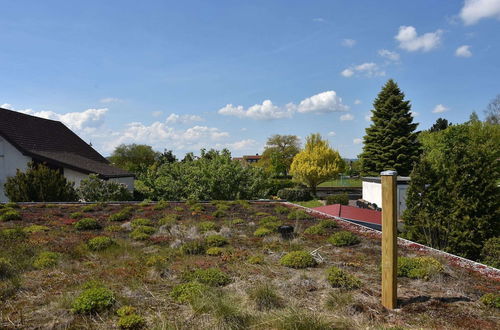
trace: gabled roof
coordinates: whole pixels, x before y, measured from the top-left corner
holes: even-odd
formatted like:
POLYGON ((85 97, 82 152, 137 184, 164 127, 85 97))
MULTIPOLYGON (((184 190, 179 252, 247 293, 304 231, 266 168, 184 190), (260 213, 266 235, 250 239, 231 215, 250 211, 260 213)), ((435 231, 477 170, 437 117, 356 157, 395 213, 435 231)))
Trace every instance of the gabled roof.
POLYGON ((46 163, 65 167, 88 174, 94 173, 104 178, 123 177, 132 177, 135 175, 109 164, 108 160, 101 155, 62 123, 58 121, 50 120, 24 114, 14 111, 0 108, 0 135, 25 155, 46 163))

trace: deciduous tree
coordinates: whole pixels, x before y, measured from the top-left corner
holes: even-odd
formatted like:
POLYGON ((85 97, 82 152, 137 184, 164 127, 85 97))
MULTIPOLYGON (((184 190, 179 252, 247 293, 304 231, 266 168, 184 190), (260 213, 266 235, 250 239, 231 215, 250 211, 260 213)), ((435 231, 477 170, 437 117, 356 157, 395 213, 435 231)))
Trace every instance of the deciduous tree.
POLYGON ((279 135, 277 134, 270 137, 267 141, 266 146, 259 164, 270 173, 275 176, 282 176, 287 175, 294 157, 300 150, 300 141, 298 137, 294 135, 279 135))
POLYGON ((116 148, 112 154, 109 158, 110 162, 114 165, 128 171, 132 173, 139 174, 147 168, 153 164, 159 158, 160 154, 152 149, 152 147, 147 145, 133 144, 126 145, 122 144, 116 148))

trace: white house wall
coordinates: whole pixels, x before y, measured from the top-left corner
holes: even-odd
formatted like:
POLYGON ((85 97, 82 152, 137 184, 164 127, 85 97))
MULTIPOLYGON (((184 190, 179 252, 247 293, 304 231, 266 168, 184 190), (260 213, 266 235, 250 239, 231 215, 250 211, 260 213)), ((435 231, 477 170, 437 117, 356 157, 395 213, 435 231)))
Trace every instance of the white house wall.
POLYGON ((88 177, 88 175, 71 169, 65 168, 64 169, 64 175, 67 180, 75 183, 75 188, 77 188, 80 186, 81 180, 82 180, 88 177))
POLYGON ((123 177, 119 178, 113 178, 109 179, 109 181, 113 181, 127 185, 128 190, 131 192, 135 191, 134 190, 134 178, 132 177, 123 177))
POLYGON ((31 158, 24 155, 20 152, 12 145, 0 136, 0 202, 7 202, 8 200, 4 193, 4 185, 7 178, 16 174, 16 170, 19 169, 24 172, 27 168, 27 164, 31 161, 31 158))
MULTIPOLYGON (((378 207, 382 207, 382 198, 381 183, 377 182, 362 181, 362 199, 371 203, 375 203, 378 207)), ((404 210, 406 210, 406 200, 408 185, 406 184, 397 184, 397 195, 398 203, 397 212, 400 218, 404 210)))

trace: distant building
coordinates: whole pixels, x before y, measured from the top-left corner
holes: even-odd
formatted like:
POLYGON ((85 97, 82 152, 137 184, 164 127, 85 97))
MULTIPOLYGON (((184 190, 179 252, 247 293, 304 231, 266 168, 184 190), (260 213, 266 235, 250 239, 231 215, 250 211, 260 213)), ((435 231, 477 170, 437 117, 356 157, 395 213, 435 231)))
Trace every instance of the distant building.
POLYGON ((97 174, 101 179, 117 181, 126 185, 131 192, 134 188, 134 174, 113 166, 101 155, 62 123, 58 121, 50 120, 24 114, 6 109, 0 108, 0 202, 6 202, 7 198, 4 193, 4 185, 7 178, 15 175, 17 170, 25 171, 29 162, 42 163, 53 169, 60 170, 68 180, 74 182, 77 188, 83 178, 87 178, 89 174, 97 174))
POLYGON ((255 155, 245 155, 241 157, 237 157, 233 158, 233 160, 237 160, 248 164, 254 164, 258 162, 262 157, 261 155, 257 154, 255 155))
MULTIPOLYGON (((375 203, 380 209, 382 206, 382 198, 381 181, 380 177, 362 177, 362 199, 370 203, 375 203)), ((405 177, 397 176, 397 188, 396 192, 397 196, 397 211, 398 217, 402 217, 401 216, 404 210, 406 210, 406 204, 407 190, 409 185, 410 179, 409 177, 405 177)))

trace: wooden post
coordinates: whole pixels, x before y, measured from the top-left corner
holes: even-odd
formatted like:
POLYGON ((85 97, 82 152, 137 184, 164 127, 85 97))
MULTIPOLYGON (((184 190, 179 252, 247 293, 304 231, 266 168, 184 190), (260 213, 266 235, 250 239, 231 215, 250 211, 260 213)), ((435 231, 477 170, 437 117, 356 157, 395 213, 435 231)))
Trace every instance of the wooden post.
POLYGON ((397 197, 396 193, 397 171, 383 171, 381 175, 382 201, 382 305, 388 309, 392 309, 396 308, 397 302, 397 197))

